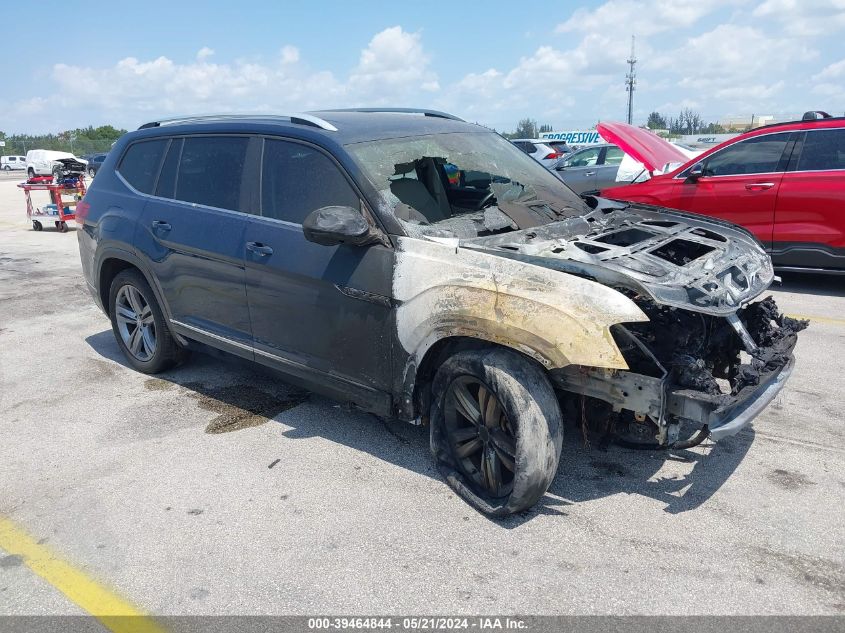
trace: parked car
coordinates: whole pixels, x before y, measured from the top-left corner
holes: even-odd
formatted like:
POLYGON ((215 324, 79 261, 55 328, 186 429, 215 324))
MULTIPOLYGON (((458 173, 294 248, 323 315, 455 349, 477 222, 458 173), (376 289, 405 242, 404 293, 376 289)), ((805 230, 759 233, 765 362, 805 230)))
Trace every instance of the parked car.
POLYGON ((776 268, 796 271, 845 272, 845 118, 817 117, 815 113, 808 113, 803 120, 760 127, 730 140, 691 160, 675 152, 667 143, 649 132, 620 123, 604 123, 599 126, 602 133, 629 152, 640 155, 638 159, 657 170, 669 162, 668 173, 658 175, 643 183, 602 189, 602 195, 614 199, 653 204, 724 219, 748 228, 771 255, 776 268))
POLYGON ((103 163, 107 155, 106 153, 99 153, 93 154, 87 159, 87 172, 89 176, 94 177, 99 170, 103 163))
POLYGON ((52 175, 56 181, 62 178, 83 175, 86 169, 87 163, 83 160, 76 157, 72 153, 50 150, 37 149, 28 151, 26 157, 26 169, 29 177, 52 175))
POLYGON ((546 168, 552 168, 559 159, 564 155, 562 151, 553 147, 550 142, 540 139, 512 139, 511 142, 522 151, 536 160, 546 168))
POLYGON ((546 144, 555 151, 560 154, 561 159, 562 158, 576 150, 570 146, 564 141, 554 140, 546 140, 545 143, 546 144))
POLYGON ((18 170, 22 170, 26 169, 26 160, 25 156, 11 155, 0 157, 0 168, 5 171, 18 170))
POLYGON ((601 189, 616 184, 617 172, 625 154, 617 145, 607 144, 599 144, 583 148, 568 155, 558 161, 553 168, 554 173, 574 191, 580 194, 596 193, 601 189))
POLYGON ((528 508, 542 497, 557 471, 564 423, 606 439, 657 447, 686 447, 739 432, 780 391, 793 366, 792 350, 802 323, 781 316, 772 300, 753 302, 774 279, 769 258, 751 234, 726 222, 595 198, 585 202, 543 167, 495 133, 440 112, 367 109, 277 116, 224 116, 151 122, 119 139, 76 210, 82 270, 93 297, 110 318, 116 342, 129 365, 144 373, 160 373, 185 359, 188 350, 212 347, 277 369, 290 381, 380 415, 430 426, 432 453, 444 477, 457 493, 484 514, 501 516, 528 508))

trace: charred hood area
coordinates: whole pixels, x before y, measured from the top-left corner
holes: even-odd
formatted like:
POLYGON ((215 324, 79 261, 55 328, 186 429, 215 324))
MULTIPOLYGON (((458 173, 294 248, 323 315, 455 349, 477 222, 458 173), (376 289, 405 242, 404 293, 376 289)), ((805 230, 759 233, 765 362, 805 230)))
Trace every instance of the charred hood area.
POLYGON ((608 286, 625 288, 650 297, 657 303, 714 315, 728 315, 764 291, 774 279, 770 258, 753 236, 743 229, 727 223, 689 214, 640 205, 631 206, 599 198, 589 198, 593 210, 585 214, 521 231, 463 240, 461 246, 494 250, 499 254, 590 278, 608 286))

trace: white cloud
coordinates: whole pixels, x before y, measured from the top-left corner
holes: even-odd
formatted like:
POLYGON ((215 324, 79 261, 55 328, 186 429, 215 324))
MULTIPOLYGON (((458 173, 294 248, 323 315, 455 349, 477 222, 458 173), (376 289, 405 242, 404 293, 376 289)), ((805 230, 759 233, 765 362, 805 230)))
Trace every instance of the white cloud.
POLYGON ((299 49, 291 45, 282 46, 277 59, 269 61, 237 61, 216 64, 212 59, 214 51, 206 46, 200 49, 192 61, 181 63, 165 56, 147 60, 127 56, 108 68, 57 63, 53 68, 52 78, 59 86, 56 97, 34 99, 14 105, 15 118, 33 120, 35 114, 51 109, 64 116, 73 110, 97 109, 105 120, 129 127, 151 116, 197 112, 269 112, 298 111, 313 108, 373 104, 378 105, 417 104, 420 94, 436 95, 440 90, 437 74, 430 69, 430 58, 423 47, 420 34, 407 32, 397 25, 376 34, 362 51, 358 63, 344 81, 326 70, 314 70, 301 60, 299 49))
POLYGON ((430 59, 423 49, 420 33, 408 33, 399 26, 393 26, 386 29, 375 35, 361 53, 358 65, 351 73, 348 83, 349 90, 353 98, 368 100, 378 105, 384 105, 394 99, 402 100, 415 93, 418 87, 427 92, 435 92, 439 90, 438 76, 429 68, 430 59))
POLYGON ((727 0, 713 0, 706 2, 699 0, 651 0, 647 2, 631 0, 609 0, 593 11, 579 7, 570 18, 556 27, 556 32, 589 32, 604 33, 616 36, 634 34, 641 36, 648 36, 663 32, 691 26, 706 15, 731 2, 727 0))
POLYGON ((757 18, 771 19, 780 23, 787 34, 804 37, 816 36, 845 30, 845 0, 767 0, 753 9, 753 16, 757 18))
MULTIPOLYGON (((242 59, 222 60, 207 46, 185 61, 164 55, 142 59, 131 57, 103 65, 54 65, 51 77, 59 85, 55 91, 0 98, 4 119, 26 131, 49 123, 51 130, 100 122, 130 127, 151 116, 211 111, 278 112, 362 105, 389 105, 435 107, 502 129, 508 129, 526 115, 555 125, 590 126, 597 120, 620 119, 625 115, 626 94, 624 84, 631 33, 637 34, 638 88, 635 97, 635 118, 643 120, 654 108, 669 114, 684 106, 698 110, 708 121, 730 113, 795 113, 812 106, 839 111, 845 96, 845 65, 836 29, 845 34, 845 0, 643 0, 611 0, 575 10, 546 33, 538 29, 530 39, 510 38, 513 60, 492 65, 488 56, 462 57, 457 65, 447 45, 440 60, 424 44, 424 33, 393 25, 373 35, 345 69, 313 68, 296 45, 270 45, 276 52, 265 58, 248 55, 242 59), (821 103, 805 104, 808 94, 821 103)), ((467 37, 489 37, 467 32, 467 37)))
POLYGON ((827 66, 820 72, 813 76, 813 80, 824 80, 835 79, 845 77, 845 59, 832 63, 827 66))
POLYGON ((709 111, 719 113, 774 107, 774 98, 784 90, 786 84, 783 78, 795 65, 810 61, 817 56, 818 52, 801 42, 770 36, 756 27, 722 24, 707 32, 691 38, 677 49, 665 52, 652 63, 664 72, 677 75, 678 92, 706 103, 709 111))
POLYGON ((208 47, 203 47, 197 52, 196 59, 199 61, 203 61, 215 54, 214 53, 214 50, 208 47))
POLYGON ((285 45, 281 50, 281 60, 283 64, 290 64, 298 62, 300 58, 300 52, 298 48, 290 45, 285 45))

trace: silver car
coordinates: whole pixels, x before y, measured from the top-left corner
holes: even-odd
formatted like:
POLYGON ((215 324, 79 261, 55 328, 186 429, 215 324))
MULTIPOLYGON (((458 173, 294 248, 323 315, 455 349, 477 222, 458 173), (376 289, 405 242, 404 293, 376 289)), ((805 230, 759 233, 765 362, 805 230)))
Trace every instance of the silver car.
POLYGON ((617 173, 625 153, 616 145, 608 144, 600 144, 583 148, 564 157, 553 167, 553 172, 574 191, 579 194, 597 192, 604 188, 616 185, 617 173))

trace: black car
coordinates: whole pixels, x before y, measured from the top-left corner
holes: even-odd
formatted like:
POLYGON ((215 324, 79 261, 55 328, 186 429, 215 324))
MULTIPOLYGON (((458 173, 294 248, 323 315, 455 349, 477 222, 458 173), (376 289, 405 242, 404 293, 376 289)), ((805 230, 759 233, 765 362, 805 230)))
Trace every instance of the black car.
POLYGON ((383 416, 430 426, 432 452, 449 486, 480 511, 497 517, 525 509, 542 497, 556 473, 565 422, 606 439, 657 447, 685 447, 738 432, 778 393, 793 367, 792 349, 802 324, 781 316, 771 300, 751 303, 774 279, 770 259, 751 234, 731 224, 656 208, 576 195, 551 173, 494 132, 440 112, 366 109, 267 117, 223 116, 151 122, 118 140, 76 211, 82 267, 93 296, 110 318, 116 341, 131 366, 149 374, 171 369, 193 349, 213 348, 278 369, 285 379, 383 416))
POLYGON ((87 172, 89 176, 94 177, 97 173, 101 167, 107 155, 106 153, 99 153, 88 155, 87 162, 88 160, 87 168, 87 172))

